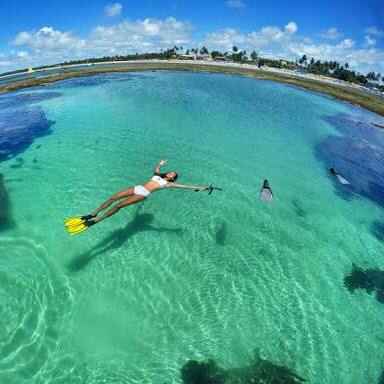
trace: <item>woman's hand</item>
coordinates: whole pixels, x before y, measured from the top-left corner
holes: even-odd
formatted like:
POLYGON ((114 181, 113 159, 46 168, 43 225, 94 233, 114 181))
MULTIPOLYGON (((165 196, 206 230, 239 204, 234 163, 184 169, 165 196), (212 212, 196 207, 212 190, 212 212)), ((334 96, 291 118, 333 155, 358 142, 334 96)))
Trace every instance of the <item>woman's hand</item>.
POLYGON ((160 166, 162 166, 166 164, 167 162, 167 160, 160 160, 159 165, 160 166))

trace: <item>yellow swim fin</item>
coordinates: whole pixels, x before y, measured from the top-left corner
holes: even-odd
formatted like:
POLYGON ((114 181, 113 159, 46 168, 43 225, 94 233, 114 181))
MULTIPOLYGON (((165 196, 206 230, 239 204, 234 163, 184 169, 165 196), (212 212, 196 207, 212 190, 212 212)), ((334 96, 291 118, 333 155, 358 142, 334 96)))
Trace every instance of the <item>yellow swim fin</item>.
POLYGON ((88 228, 96 223, 91 219, 95 217, 94 215, 85 215, 87 216, 77 217, 72 217, 65 220, 64 224, 66 229, 68 233, 72 235, 76 235, 81 233, 88 229, 88 228))
POLYGON ((66 228, 68 233, 71 235, 76 235, 81 233, 88 229, 88 228, 89 227, 84 224, 80 224, 80 225, 66 228))
POLYGON ((80 217, 72 217, 67 219, 66 219, 64 223, 66 227, 75 226, 76 226, 83 223, 84 220, 80 217))

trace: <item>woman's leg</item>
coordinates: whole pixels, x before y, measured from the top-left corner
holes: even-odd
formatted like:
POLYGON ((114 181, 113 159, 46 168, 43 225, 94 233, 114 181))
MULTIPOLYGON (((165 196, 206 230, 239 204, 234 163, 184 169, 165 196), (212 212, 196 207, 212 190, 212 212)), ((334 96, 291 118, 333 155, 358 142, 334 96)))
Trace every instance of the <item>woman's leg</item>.
POLYGON ((97 216, 99 212, 109 207, 109 206, 117 201, 134 195, 134 188, 129 188, 125 190, 124 190, 113 195, 99 207, 91 213, 92 215, 97 216))
POLYGON ((115 205, 101 216, 96 218, 92 219, 95 223, 97 223, 105 219, 106 218, 111 216, 118 212, 120 209, 125 207, 129 205, 135 204, 139 202, 144 200, 146 198, 143 196, 137 195, 133 195, 115 205))

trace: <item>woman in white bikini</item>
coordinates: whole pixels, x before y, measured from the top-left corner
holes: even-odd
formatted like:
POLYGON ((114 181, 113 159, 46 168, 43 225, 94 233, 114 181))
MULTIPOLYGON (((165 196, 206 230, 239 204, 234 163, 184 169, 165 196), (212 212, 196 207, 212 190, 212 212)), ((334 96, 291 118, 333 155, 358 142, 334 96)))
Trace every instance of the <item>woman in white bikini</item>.
POLYGON ((144 200, 152 193, 160 189, 169 188, 189 189, 196 191, 212 190, 212 186, 200 186, 179 184, 175 182, 178 176, 176 172, 161 173, 160 168, 166 164, 166 160, 161 160, 155 168, 154 176, 149 181, 142 185, 138 185, 126 189, 113 195, 98 208, 91 213, 91 214, 80 217, 73 217, 66 220, 65 225, 70 234, 77 234, 82 232, 91 226, 115 214, 121 209, 130 205, 135 204, 144 200), (115 204, 102 215, 98 216, 100 212, 105 210, 113 204, 115 204))

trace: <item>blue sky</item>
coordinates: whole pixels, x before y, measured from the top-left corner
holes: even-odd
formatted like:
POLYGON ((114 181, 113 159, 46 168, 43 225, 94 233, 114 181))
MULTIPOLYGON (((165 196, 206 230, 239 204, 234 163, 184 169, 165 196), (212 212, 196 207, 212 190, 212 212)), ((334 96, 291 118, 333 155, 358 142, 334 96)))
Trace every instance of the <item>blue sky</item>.
POLYGON ((17 0, 0 2, 0 72, 15 68, 62 61, 74 58, 159 50, 176 44, 188 47, 207 45, 209 49, 229 50, 233 44, 248 50, 254 49, 262 55, 284 57, 293 59, 303 54, 325 60, 348 61, 355 69, 365 72, 369 70, 384 71, 384 0, 351 0, 296 1, 212 0, 196 0, 192 1, 178 0, 145 0, 135 1, 69 0, 63 1, 17 0))

